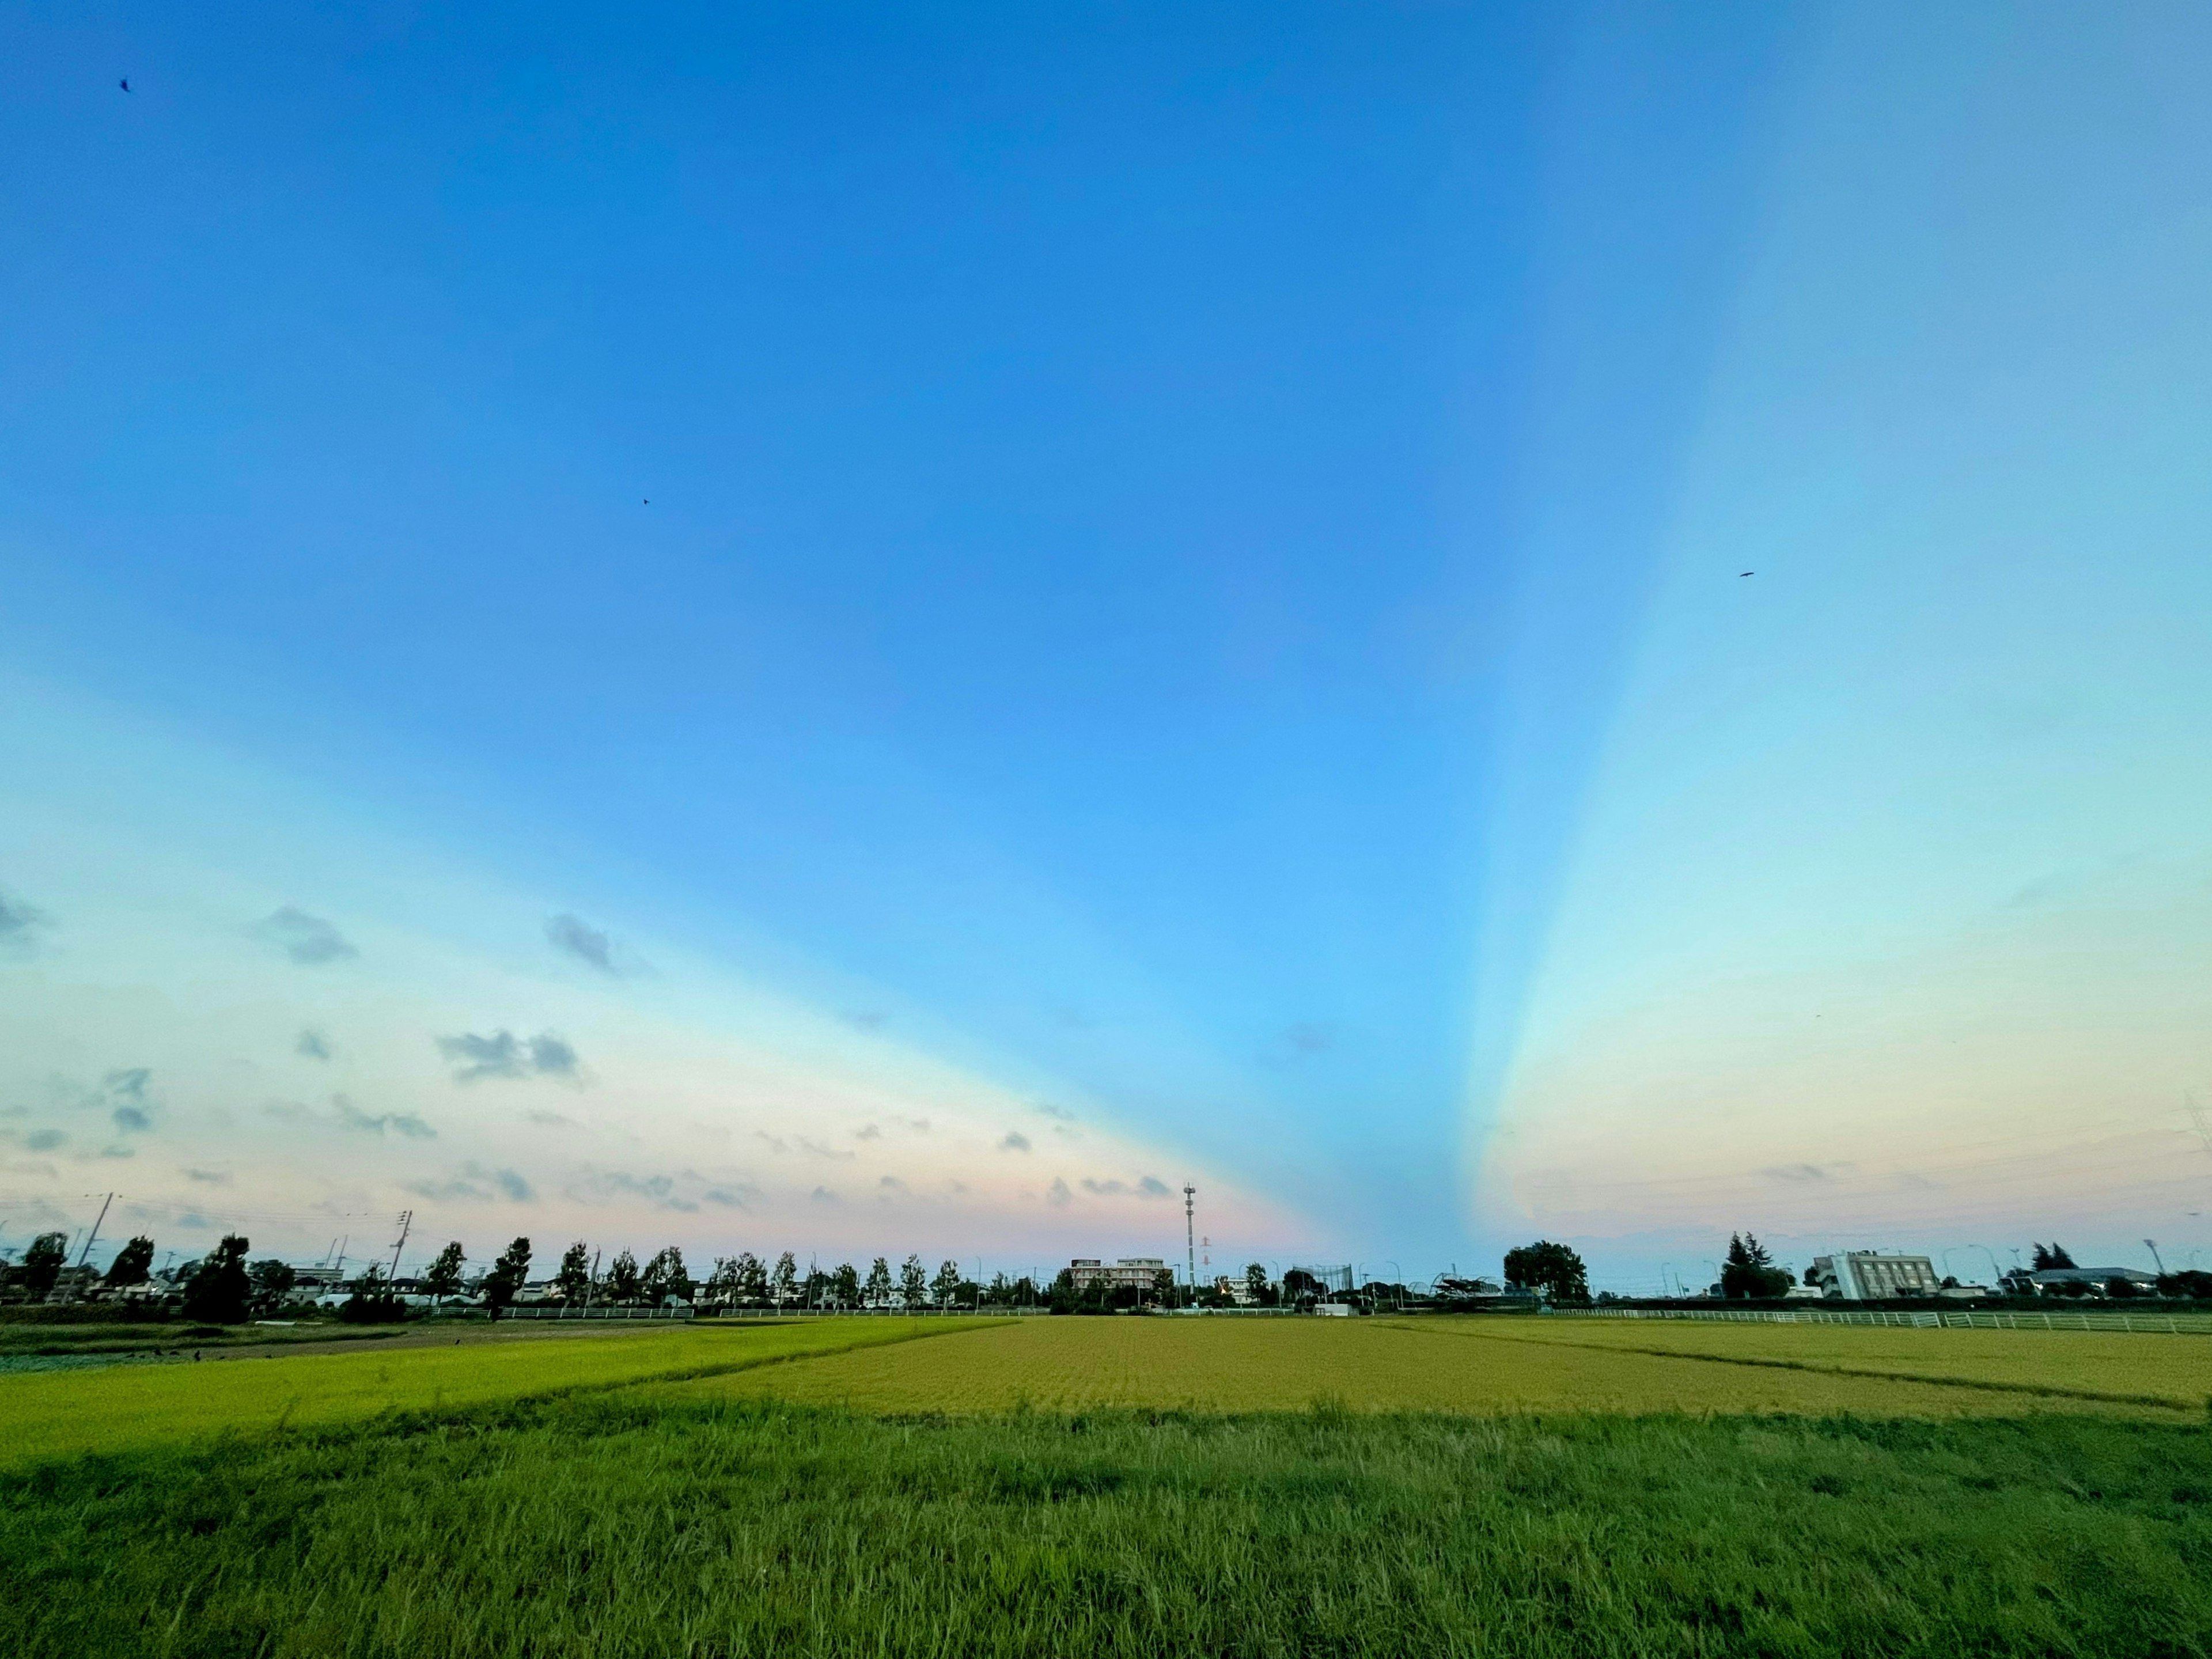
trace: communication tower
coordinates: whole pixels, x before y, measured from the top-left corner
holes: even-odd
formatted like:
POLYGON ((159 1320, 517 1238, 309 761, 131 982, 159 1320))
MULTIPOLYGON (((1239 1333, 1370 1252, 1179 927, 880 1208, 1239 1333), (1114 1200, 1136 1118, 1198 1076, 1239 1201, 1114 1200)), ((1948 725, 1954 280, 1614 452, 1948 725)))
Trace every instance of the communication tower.
POLYGON ((1188 1281, 1194 1296, 1197 1291, 1194 1231, 1194 1187, 1187 1182, 1183 1189, 1186 1204, 1187 1243, 1187 1268, 1188 1281))

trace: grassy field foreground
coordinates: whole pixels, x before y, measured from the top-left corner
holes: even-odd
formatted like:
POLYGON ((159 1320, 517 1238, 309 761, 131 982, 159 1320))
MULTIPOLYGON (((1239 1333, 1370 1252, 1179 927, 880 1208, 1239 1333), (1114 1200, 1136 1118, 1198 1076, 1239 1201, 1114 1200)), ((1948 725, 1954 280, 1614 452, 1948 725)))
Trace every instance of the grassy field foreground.
POLYGON ((1650 1417, 1393 1418, 1324 1410, 1244 1417, 1026 1412, 994 1419, 888 1419, 766 1401, 683 1405, 624 1395, 576 1397, 184 1451, 79 1461, 0 1480, 0 1650, 15 1655, 520 1656, 975 1655, 2195 1655, 2212 1645, 2212 1443, 2202 1430, 2083 1416, 1940 1421, 1650 1417))
POLYGON ((847 1322, 655 1330, 0 1378, 0 1651, 13 1655, 732 1656, 760 1654, 2212 1655, 2212 1440, 2203 1404, 2209 1343, 2187 1337, 1632 1325, 1571 1320, 1081 1320, 847 1322))

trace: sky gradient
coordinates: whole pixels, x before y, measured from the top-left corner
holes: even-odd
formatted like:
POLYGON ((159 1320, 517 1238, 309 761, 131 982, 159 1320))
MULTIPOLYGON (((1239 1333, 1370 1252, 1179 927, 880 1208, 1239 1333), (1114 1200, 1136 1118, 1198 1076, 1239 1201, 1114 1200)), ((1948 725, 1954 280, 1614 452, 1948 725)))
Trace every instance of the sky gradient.
POLYGON ((1615 1289, 1690 1277, 1747 1224, 1796 1262, 1836 1244, 1997 1255, 2055 1234, 2087 1262, 2212 1258, 2212 1156, 2189 1104, 2212 1106, 2212 341, 2208 21, 2179 7, 1925 15, 1905 7, 1056 9, 276 9, 228 16, 31 5, 0 30, 0 1249, 123 1194, 106 1231, 196 1250, 234 1224, 286 1255, 388 1237, 393 1212, 486 1259, 506 1240, 980 1259, 989 1268, 1179 1248, 1188 1180, 1217 1267, 1323 1259, 1419 1278, 1540 1234, 1572 1239, 1615 1289))

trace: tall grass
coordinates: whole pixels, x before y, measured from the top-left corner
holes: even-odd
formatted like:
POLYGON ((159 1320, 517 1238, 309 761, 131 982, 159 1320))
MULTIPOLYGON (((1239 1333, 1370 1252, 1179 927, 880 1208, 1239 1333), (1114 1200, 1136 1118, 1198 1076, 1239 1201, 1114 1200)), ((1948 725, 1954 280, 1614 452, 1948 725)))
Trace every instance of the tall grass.
POLYGON ((2212 1441, 2201 1428, 2093 1419, 1878 1423, 1838 1419, 1378 1417, 1327 1404, 1305 1413, 1243 1417, 1121 1413, 888 1420, 769 1402, 689 1405, 601 1395, 282 1436, 217 1449, 82 1460, 0 1480, 0 1650, 19 1655, 462 1656, 1016 1655, 2194 1655, 2212 1645, 2212 1441))

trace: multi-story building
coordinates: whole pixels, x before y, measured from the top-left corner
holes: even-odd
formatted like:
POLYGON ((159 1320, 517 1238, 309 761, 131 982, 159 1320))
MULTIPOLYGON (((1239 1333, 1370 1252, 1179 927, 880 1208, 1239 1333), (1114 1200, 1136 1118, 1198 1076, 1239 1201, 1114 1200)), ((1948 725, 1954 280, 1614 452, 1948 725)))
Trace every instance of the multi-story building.
POLYGON ((1887 1255, 1874 1251, 1853 1251, 1814 1258, 1806 1277, 1808 1284, 1818 1286, 1826 1296, 1847 1300, 1872 1300, 1936 1297, 1942 1283, 1931 1259, 1923 1255, 1887 1255))
POLYGON ((1086 1292, 1091 1286, 1102 1285, 1109 1291, 1130 1287, 1149 1294, 1156 1286, 1158 1275, 1168 1268, 1164 1258, 1121 1258, 1110 1266, 1099 1259, 1078 1258, 1072 1261, 1068 1270, 1077 1292, 1086 1292))

